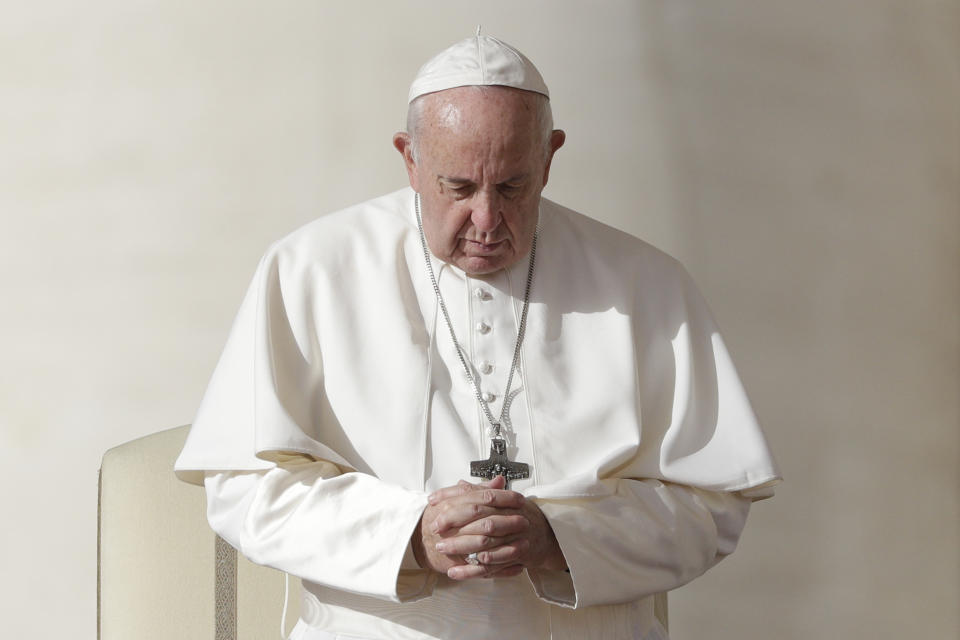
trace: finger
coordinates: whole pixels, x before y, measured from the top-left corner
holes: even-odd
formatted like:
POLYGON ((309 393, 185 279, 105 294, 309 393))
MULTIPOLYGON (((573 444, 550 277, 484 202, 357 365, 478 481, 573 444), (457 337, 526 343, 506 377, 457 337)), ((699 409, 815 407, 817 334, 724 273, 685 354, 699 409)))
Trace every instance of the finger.
POLYGON ((505 489, 507 481, 505 477, 499 475, 486 482, 480 483, 494 489, 505 489))
POLYGON ((457 530, 475 521, 501 514, 503 512, 495 507, 473 504, 451 504, 436 516, 431 524, 431 531, 436 535, 444 534, 448 535, 455 534, 457 530))
MULTIPOLYGON (((468 554, 476 553, 479 564, 496 565, 518 562, 530 548, 530 543, 527 539, 493 538, 482 536, 459 536, 437 543, 436 550, 440 553, 459 558, 465 558, 468 554)), ((465 560, 457 564, 464 564, 465 560)))
POLYGON ((429 504, 434 505, 438 504, 444 500, 470 492, 486 488, 498 489, 503 489, 506 485, 506 479, 501 476, 495 476, 493 479, 476 483, 472 483, 462 479, 458 481, 456 485, 439 489, 431 493, 428 497, 429 504))
POLYGON ((483 551, 477 552, 477 559, 480 564, 491 566, 517 564, 523 559, 524 555, 530 548, 530 542, 525 539, 520 539, 483 551))
POLYGON ((472 490, 475 485, 462 480, 455 485, 436 490, 428 496, 428 503, 433 506, 451 498, 461 495, 472 490))
POLYGON ((465 580, 488 577, 497 573, 501 569, 498 567, 494 567, 483 565, 458 565, 447 570, 447 576, 454 580, 465 580))
POLYGON ((431 493, 428 497, 428 501, 431 505, 435 505, 445 500, 455 497, 477 490, 488 488, 488 483, 472 483, 462 479, 454 485, 439 489, 431 493))
POLYGON ((439 489, 431 493, 428 497, 429 504, 436 505, 445 500, 462 495, 466 493, 480 489, 489 488, 487 483, 471 483, 465 480, 461 479, 454 485, 439 489))
POLYGON ((496 547, 512 542, 512 539, 499 538, 481 535, 466 535, 453 537, 442 540, 435 544, 436 551, 447 555, 459 555, 464 556, 468 554, 477 552, 496 547))
POLYGON ((472 521, 461 526, 456 530, 455 535, 482 535, 502 537, 527 531, 530 527, 530 521, 524 516, 519 514, 511 515, 502 515, 503 511, 497 511, 492 514, 483 518, 472 521))
POLYGON ((512 491, 484 489, 446 500, 435 508, 433 520, 430 524, 432 533, 438 534, 451 528, 464 526, 469 523, 491 515, 514 515, 525 507, 526 499, 520 494, 512 491), (497 513, 504 510, 509 511, 509 514, 497 513))
POLYGON ((454 556, 462 556, 482 550, 486 548, 492 544, 492 539, 482 536, 468 536, 462 537, 458 537, 441 540, 435 543, 435 550, 439 553, 454 556))
MULTIPOLYGON (((511 490, 497 489, 475 486, 476 488, 445 500, 444 502, 449 505, 474 504, 510 509, 522 509, 527 501, 522 494, 511 490)), ((439 507, 443 508, 445 504, 441 503, 439 507)))

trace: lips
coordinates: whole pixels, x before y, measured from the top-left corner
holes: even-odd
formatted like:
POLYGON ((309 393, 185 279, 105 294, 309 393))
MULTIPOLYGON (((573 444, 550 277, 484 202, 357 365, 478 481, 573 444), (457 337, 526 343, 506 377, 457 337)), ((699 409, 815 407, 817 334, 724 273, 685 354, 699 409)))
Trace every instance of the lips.
POLYGON ((466 245, 466 249, 472 252, 482 254, 487 254, 496 252, 505 242, 505 240, 501 240, 493 243, 485 243, 469 240, 465 240, 466 245))

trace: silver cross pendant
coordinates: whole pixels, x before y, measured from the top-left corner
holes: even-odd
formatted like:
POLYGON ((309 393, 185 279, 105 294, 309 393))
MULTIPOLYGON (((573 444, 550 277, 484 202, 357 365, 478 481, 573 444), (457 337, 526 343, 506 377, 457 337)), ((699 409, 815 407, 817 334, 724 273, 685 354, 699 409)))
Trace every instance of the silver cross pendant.
POLYGON ((529 465, 525 463, 513 462, 508 459, 506 452, 506 440, 501 436, 494 436, 491 440, 490 456, 487 460, 471 461, 470 466, 470 476, 483 478, 490 480, 497 476, 504 476, 509 487, 509 480, 529 478, 529 465))

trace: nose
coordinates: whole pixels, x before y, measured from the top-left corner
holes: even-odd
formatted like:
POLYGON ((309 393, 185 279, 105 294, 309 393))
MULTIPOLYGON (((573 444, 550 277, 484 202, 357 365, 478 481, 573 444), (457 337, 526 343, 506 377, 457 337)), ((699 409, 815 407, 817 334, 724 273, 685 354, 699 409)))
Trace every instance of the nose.
POLYGON ((476 193, 472 209, 471 220, 475 228, 480 232, 485 233, 489 233, 495 230, 499 225, 502 219, 502 215, 500 207, 500 200, 498 195, 481 190, 476 193))

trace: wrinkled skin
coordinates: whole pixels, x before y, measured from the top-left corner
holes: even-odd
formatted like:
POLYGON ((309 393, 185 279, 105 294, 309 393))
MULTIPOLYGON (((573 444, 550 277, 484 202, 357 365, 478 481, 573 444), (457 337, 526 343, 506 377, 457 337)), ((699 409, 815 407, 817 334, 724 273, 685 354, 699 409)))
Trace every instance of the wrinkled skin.
POLYGON ((566 569, 566 562, 551 528, 538 506, 517 492, 504 489, 505 481, 501 475, 490 481, 474 484, 462 480, 456 485, 439 490, 430 495, 429 503, 413 536, 414 553, 419 564, 457 580, 492 577, 507 577, 517 575, 526 567, 559 570, 566 569), (464 556, 477 551, 480 565, 465 564, 464 556))
POLYGON ((537 222, 540 195, 547 182, 553 154, 565 141, 564 131, 554 130, 545 142, 536 115, 536 95, 526 91, 499 87, 478 91, 473 87, 460 87, 427 95, 417 141, 419 160, 415 160, 411 135, 401 132, 394 135, 393 144, 403 156, 411 187, 420 194, 423 223, 428 245, 435 256, 476 277, 493 273, 520 261, 529 252, 537 222))

